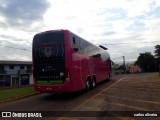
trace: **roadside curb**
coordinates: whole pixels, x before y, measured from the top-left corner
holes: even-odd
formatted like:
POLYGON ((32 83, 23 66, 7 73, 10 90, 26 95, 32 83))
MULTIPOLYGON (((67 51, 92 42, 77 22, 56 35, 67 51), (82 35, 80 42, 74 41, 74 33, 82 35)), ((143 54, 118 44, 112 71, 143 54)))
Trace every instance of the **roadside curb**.
POLYGON ((4 100, 0 101, 0 104, 9 102, 14 101, 21 99, 22 99, 33 96, 40 94, 42 93, 34 93, 36 94, 31 94, 23 96, 16 97, 11 99, 9 99, 2 101, 4 100))

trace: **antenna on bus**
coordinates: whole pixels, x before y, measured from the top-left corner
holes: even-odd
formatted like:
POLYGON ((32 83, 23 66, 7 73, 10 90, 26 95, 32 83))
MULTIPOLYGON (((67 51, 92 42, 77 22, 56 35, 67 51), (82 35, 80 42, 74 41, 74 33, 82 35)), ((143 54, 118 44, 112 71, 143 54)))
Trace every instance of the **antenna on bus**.
POLYGON ((109 49, 101 45, 99 45, 99 47, 105 50, 107 50, 109 49))

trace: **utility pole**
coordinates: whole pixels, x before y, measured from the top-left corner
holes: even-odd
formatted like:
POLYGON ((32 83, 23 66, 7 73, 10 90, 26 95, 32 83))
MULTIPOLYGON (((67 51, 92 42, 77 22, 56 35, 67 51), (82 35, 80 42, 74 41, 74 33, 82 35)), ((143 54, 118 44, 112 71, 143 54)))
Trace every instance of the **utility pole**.
POLYGON ((126 74, 126 70, 125 63, 125 56, 121 56, 123 57, 123 64, 124 70, 124 74, 126 74))

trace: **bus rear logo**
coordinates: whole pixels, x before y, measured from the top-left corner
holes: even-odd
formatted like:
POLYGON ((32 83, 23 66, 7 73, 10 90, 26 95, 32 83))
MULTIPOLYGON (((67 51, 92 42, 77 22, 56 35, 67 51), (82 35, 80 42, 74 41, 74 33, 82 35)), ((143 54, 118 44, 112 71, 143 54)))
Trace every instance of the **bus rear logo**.
POLYGON ((47 57, 48 57, 52 56, 53 50, 52 52, 52 47, 45 47, 43 50, 44 55, 47 57))

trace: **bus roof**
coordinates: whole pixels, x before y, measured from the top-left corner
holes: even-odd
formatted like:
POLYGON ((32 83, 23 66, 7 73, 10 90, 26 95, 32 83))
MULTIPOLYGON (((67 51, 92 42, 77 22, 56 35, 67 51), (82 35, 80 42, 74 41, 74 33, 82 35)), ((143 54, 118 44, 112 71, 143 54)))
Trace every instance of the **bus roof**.
MULTIPOLYGON (((57 29, 53 30, 49 30, 35 34, 38 35, 39 34, 43 34, 49 32, 54 32, 67 31, 75 35, 80 38, 81 38, 91 44, 95 46, 97 45, 94 44, 89 41, 84 39, 71 31, 67 29, 57 29)), ((107 50, 109 49, 101 45, 100 45, 96 47, 99 47, 100 49, 107 50)))

